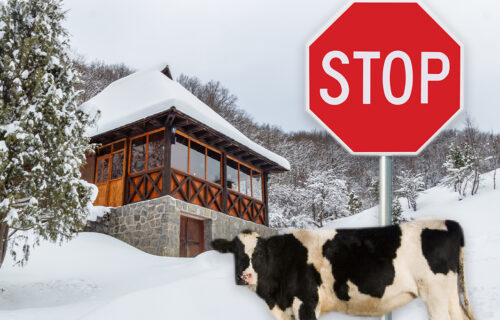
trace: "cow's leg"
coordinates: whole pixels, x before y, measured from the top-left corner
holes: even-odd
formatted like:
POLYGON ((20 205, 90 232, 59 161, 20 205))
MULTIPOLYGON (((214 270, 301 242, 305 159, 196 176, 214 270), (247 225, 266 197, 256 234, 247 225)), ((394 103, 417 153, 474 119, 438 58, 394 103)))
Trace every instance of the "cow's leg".
POLYGON ((289 316, 282 310, 276 305, 271 309, 270 310, 271 314, 273 315, 276 320, 291 320, 289 316))
POLYGON ((448 276, 439 275, 434 277, 419 287, 419 294, 425 304, 426 305, 430 320, 448 320, 452 319, 455 320, 455 318, 450 318, 450 316, 448 308, 450 300, 450 291, 449 280, 448 276))

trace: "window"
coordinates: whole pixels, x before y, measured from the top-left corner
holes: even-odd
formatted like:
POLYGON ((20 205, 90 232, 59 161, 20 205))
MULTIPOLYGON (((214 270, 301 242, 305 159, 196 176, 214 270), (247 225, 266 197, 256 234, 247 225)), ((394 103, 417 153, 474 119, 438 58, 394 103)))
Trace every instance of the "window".
POLYGON ((239 191, 238 182, 238 164, 237 162, 230 159, 227 159, 227 170, 226 168, 227 174, 227 187, 236 191, 239 191))
POLYGON ((251 187, 251 169, 245 166, 240 164, 240 176, 239 180, 240 188, 240 193, 242 193, 249 196, 252 196, 251 187))
POLYGON ((263 200, 262 195, 262 173, 258 172, 259 171, 252 170, 252 196, 257 199, 262 201, 263 200))
POLYGON ((171 154, 171 166, 175 168, 191 174, 200 178, 219 184, 221 183, 221 153, 218 152, 178 132, 177 131, 174 145, 172 143, 171 154))
POLYGON ((132 140, 131 146, 131 156, 130 173, 134 173, 142 171, 146 169, 146 142, 147 136, 143 136, 132 140))
POLYGON ((180 135, 176 135, 175 143, 171 147, 171 166, 180 170, 187 172, 188 170, 188 139, 180 135))
POLYGON ((220 184, 221 182, 221 154, 210 149, 207 149, 207 180, 220 184))
POLYGON ((190 141, 190 163, 189 172, 194 175, 200 177, 205 178, 205 156, 206 148, 203 146, 193 141, 190 141))
POLYGON ((97 162, 96 183, 102 183, 111 180, 123 178, 124 162, 124 157, 125 139, 113 142, 100 147, 97 151, 98 157, 97 162))
POLYGON ((262 173, 243 164, 229 158, 227 160, 226 174, 227 172, 227 187, 233 190, 254 198, 261 201, 263 200, 262 187, 262 173))
POLYGON ((151 169, 163 166, 164 158, 164 134, 163 130, 158 132, 154 133, 149 136, 148 149, 148 169, 151 169))
POLYGON ((123 151, 113 154, 112 159, 112 164, 111 179, 115 179, 120 178, 123 176, 123 165, 124 155, 123 151))
POLYGON ((130 173, 132 174, 161 167, 163 167, 164 161, 164 130, 160 129, 134 138, 131 140, 130 147, 131 152, 130 155, 130 173))

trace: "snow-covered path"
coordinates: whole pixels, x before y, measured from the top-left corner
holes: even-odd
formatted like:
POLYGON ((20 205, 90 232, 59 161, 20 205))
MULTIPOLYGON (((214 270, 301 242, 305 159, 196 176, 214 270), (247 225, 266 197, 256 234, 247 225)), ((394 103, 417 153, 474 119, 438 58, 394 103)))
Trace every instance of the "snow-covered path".
MULTIPOLYGON (((116 239, 96 233, 82 233, 78 237, 62 246, 44 243, 33 251, 28 265, 24 268, 11 267, 9 257, 0 272, 0 319, 16 320, 35 319, 67 320, 76 319, 218 319, 249 319, 272 319, 263 301, 248 289, 234 285, 232 256, 208 251, 193 259, 157 257, 142 252, 116 239)), ((418 209, 417 213, 405 212, 405 215, 414 217, 437 216, 455 219, 461 223, 466 233, 466 267, 468 288, 477 318, 483 320, 500 320, 500 313, 497 306, 500 302, 500 240, 500 189, 492 190, 491 175, 486 175, 478 195, 458 201, 456 194, 439 187, 428 190, 418 200, 418 209)), ((354 216, 338 220, 328 226, 329 228, 371 226, 377 225, 377 208, 375 207, 354 216)), ((394 312, 393 318, 408 320, 427 319, 425 308, 419 299, 394 312)), ((353 317, 330 313, 320 319, 355 319, 353 317)))

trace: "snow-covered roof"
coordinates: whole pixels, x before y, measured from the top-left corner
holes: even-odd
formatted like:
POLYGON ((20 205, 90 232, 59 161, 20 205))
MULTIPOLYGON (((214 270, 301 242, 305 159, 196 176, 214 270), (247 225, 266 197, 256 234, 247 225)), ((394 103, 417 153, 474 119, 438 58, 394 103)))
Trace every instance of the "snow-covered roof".
POLYGON ((93 137, 165 111, 173 107, 179 111, 261 155, 286 169, 290 171, 290 165, 287 160, 251 140, 199 99, 177 82, 170 79, 159 71, 151 70, 137 72, 112 83, 101 92, 87 102, 83 104, 83 108, 92 114, 100 109, 101 115, 96 126, 86 133, 93 137))

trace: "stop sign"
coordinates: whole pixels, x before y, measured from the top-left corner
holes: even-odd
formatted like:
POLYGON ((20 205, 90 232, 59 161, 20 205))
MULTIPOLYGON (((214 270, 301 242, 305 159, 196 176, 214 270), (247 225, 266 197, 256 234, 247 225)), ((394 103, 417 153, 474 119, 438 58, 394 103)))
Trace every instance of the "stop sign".
POLYGON ((461 44, 418 2, 362 2, 350 3, 320 30, 307 45, 306 98, 307 110, 317 120, 342 144, 353 154, 394 155, 417 155, 425 146, 463 108, 463 56, 461 44))

